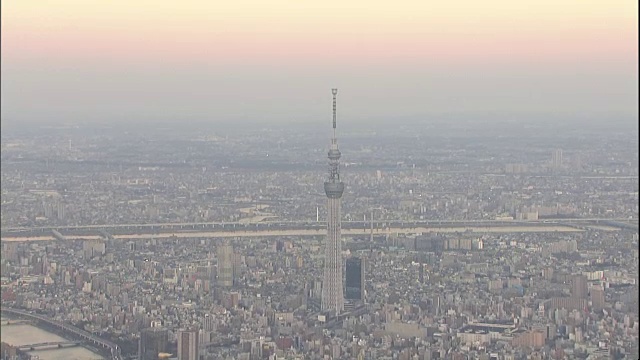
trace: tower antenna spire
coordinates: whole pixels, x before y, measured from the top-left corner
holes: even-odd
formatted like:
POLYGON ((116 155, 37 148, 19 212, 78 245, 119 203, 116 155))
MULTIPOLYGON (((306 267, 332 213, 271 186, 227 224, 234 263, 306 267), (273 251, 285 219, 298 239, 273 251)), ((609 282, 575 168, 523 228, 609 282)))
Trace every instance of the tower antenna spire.
POLYGON ((338 90, 337 88, 333 88, 332 90, 333 98, 333 129, 336 129, 336 117, 337 119, 336 112, 336 97, 338 90))
POLYGON ((332 143, 337 143, 336 132, 337 115, 336 104, 336 96, 338 91, 337 87, 332 89, 333 99, 333 132, 332 143))

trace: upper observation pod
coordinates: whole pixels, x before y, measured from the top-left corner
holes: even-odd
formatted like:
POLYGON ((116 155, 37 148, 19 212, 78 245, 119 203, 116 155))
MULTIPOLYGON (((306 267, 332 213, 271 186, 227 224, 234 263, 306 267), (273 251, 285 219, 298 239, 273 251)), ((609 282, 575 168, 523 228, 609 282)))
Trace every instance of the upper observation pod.
POLYGON ((331 160, 336 161, 340 159, 341 155, 341 154, 340 150, 336 147, 332 147, 329 151, 328 154, 328 158, 331 160))
POLYGON ((324 183, 324 189, 327 197, 331 199, 338 199, 342 197, 344 190, 345 187, 343 182, 337 182, 327 181, 325 182, 324 183))

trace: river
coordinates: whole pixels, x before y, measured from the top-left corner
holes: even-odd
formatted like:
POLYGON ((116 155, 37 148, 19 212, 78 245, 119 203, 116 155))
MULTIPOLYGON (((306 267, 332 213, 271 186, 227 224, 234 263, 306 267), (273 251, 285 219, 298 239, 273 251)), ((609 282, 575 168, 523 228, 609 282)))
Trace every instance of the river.
MULTIPOLYGON (((0 337, 1 341, 15 346, 40 343, 68 341, 69 340, 52 333, 27 324, 5 325, 3 317, 3 323, 0 327, 0 337)), ((28 352, 31 355, 36 355, 42 360, 70 360, 79 359, 77 360, 98 359, 102 360, 105 358, 100 355, 80 346, 67 348, 39 350, 28 352)))

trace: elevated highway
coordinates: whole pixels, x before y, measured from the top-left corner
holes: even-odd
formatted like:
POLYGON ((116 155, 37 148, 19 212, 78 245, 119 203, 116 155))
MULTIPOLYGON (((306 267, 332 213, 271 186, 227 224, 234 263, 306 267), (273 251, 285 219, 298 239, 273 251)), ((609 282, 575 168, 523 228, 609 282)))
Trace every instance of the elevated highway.
MULTIPOLYGON (((295 236, 299 237, 320 236, 326 236, 326 230, 324 227, 315 229, 273 229, 247 230, 241 229, 218 231, 190 231, 150 232, 139 232, 128 234, 113 235, 113 239, 128 240, 163 239, 172 238, 216 238, 239 237, 284 237, 295 236)), ((586 230, 575 227, 563 225, 535 226, 527 226, 456 227, 420 228, 409 227, 405 228, 394 228, 374 229, 374 235, 420 234, 429 233, 493 233, 560 232, 581 232, 586 230)), ((1 241, 50 241, 55 239, 52 235, 28 236, 21 236, 3 237, 1 241)), ((368 229, 342 229, 342 236, 368 235, 372 232, 368 229)), ((75 235, 67 234, 64 239, 71 240, 95 240, 104 238, 98 235, 75 235)))
MULTIPOLYGON (((3 227, 0 232, 4 235, 26 233, 39 234, 48 233, 54 230, 63 234, 68 233, 78 234, 84 232, 94 234, 99 233, 106 237, 125 232, 145 231, 146 232, 152 231, 207 230, 221 229, 225 230, 238 229, 293 228, 302 228, 307 229, 319 227, 326 228, 326 221, 263 221, 254 223, 238 222, 193 222, 171 223, 140 223, 95 225, 43 227, 3 227)), ((561 218, 563 219, 519 220, 377 220, 373 222, 374 228, 385 226, 390 227, 418 227, 447 226, 493 226, 523 224, 531 225, 540 224, 554 224, 563 223, 578 224, 633 223, 637 225, 639 219, 611 218, 561 218)), ((371 221, 342 221, 342 229, 368 228, 371 226, 371 221)))
MULTIPOLYGON (((253 223, 230 223, 212 222, 190 223, 136 224, 126 224, 79 226, 23 228, 2 228, 2 240, 15 241, 66 239, 133 239, 177 237, 251 237, 274 236, 317 236, 324 235, 326 231, 326 222, 306 221, 272 222, 253 223)), ((622 222, 615 219, 566 219, 525 221, 503 220, 448 220, 414 221, 391 220, 371 222, 361 221, 342 221, 342 233, 347 236, 371 234, 373 228, 374 235, 427 233, 432 232, 476 232, 480 233, 495 232, 563 232, 583 231, 590 226, 597 226, 601 229, 617 230, 622 222)))
MULTIPOLYGON (((40 322, 45 323, 73 336, 87 343, 109 351, 113 360, 123 360, 120 349, 118 345, 107 340, 98 337, 88 332, 41 315, 18 309, 2 306, 0 310, 3 313, 40 322)), ((35 344, 40 346, 44 344, 35 344)))

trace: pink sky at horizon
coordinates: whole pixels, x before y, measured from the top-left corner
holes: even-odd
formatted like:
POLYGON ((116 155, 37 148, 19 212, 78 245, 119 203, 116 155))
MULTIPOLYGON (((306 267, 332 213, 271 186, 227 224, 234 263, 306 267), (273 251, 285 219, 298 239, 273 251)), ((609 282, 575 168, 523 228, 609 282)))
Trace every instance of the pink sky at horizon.
POLYGON ((524 1, 508 2, 496 0, 486 2, 454 1, 449 5, 414 2, 347 2, 356 4, 348 7, 334 1, 312 2, 302 5, 294 1, 253 2, 249 1, 214 2, 191 1, 180 2, 142 1, 129 2, 118 0, 92 5, 90 1, 65 0, 51 5, 25 0, 17 2, 2 2, 3 58, 26 61, 47 56, 53 59, 93 59, 100 57, 115 61, 154 59, 158 56, 190 62, 226 63, 260 61, 337 61, 346 63, 368 61, 405 61, 428 60, 445 63, 486 61, 499 63, 524 61, 561 62, 571 61, 579 57, 591 57, 596 61, 603 59, 637 58, 637 4, 632 1, 524 1))
MULTIPOLYGON (((511 1, 501 0, 473 1, 338 1, 251 0, 217 1, 191 0, 180 1, 118 0, 99 2, 83 0, 64 0, 48 3, 30 0, 2 1, 2 47, 3 79, 3 103, 27 106, 28 100, 43 98, 48 91, 64 92, 62 98, 87 97, 87 103, 117 101, 111 97, 94 98, 95 88, 115 81, 113 75, 123 71, 129 77, 117 80, 119 87, 134 86, 140 94, 161 101, 153 88, 144 86, 144 80, 159 86, 157 77, 166 74, 168 88, 174 85, 176 93, 165 94, 189 107, 193 99, 182 98, 177 89, 191 87, 186 78, 206 87, 194 74, 217 81, 217 86, 236 86, 235 96, 244 92, 239 83, 247 88, 247 97, 264 90, 271 72, 308 90, 331 83, 356 88, 366 88, 374 97, 370 83, 383 83, 405 93, 401 103, 417 112, 421 107, 419 82, 428 82, 443 89, 451 88, 450 97, 460 97, 460 89, 483 88, 477 83, 477 73, 486 74, 485 82, 492 81, 513 93, 522 79, 539 84, 538 107, 557 108, 560 96, 567 96, 566 107, 598 100, 598 108, 638 108, 630 99, 636 97, 638 50, 638 5, 636 1, 622 0, 511 1), (74 80, 59 86, 65 75, 74 80), (551 89, 560 89, 558 94, 551 95, 551 89), (455 77, 455 86, 446 82, 455 77), (232 72, 232 77, 221 76, 232 72)), ((500 106, 478 96, 473 106, 491 108, 500 106)), ((511 106, 527 106, 530 87, 511 106)), ((73 106, 60 100, 56 107, 73 106)), ((476 96, 470 89, 465 97, 476 96)), ((255 112, 269 111, 256 107, 255 112)))

